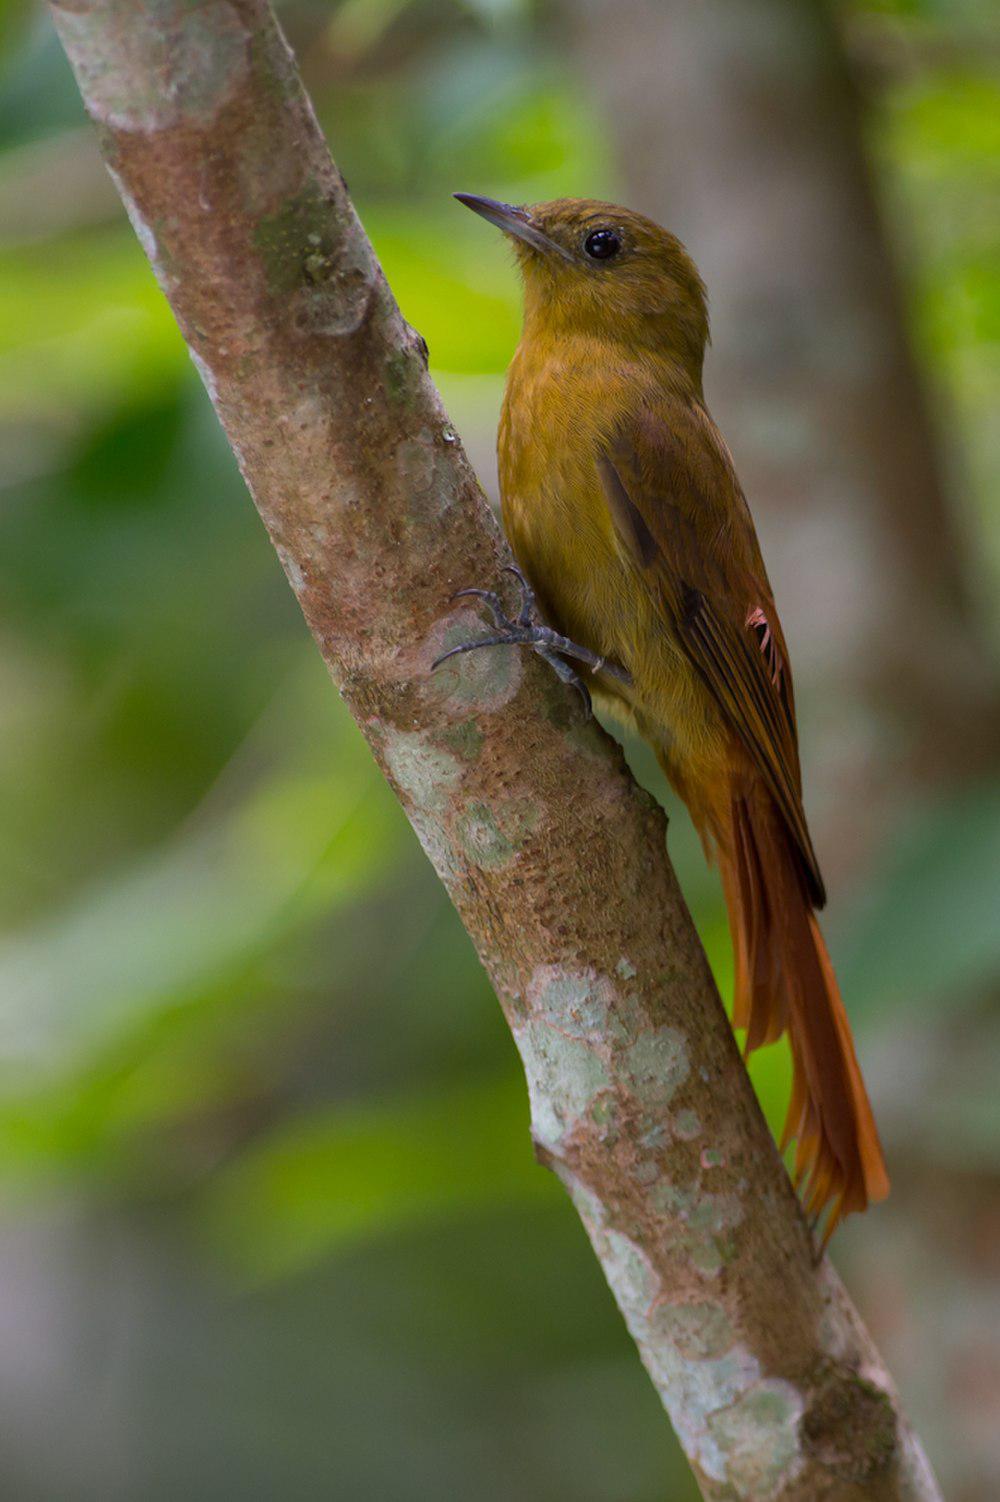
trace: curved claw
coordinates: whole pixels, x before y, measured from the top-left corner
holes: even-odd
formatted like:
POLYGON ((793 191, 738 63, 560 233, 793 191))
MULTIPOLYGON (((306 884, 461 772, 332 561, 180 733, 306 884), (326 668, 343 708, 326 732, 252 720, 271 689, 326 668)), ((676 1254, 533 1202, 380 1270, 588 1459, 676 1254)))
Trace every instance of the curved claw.
POLYGON ((525 576, 519 567, 515 565, 505 565, 500 571, 512 575, 518 583, 521 596, 520 607, 517 619, 518 625, 525 626, 532 624, 536 607, 535 595, 525 576))
POLYGON ((430 666, 432 671, 452 657, 485 647, 507 645, 512 645, 507 636, 491 636, 480 639, 462 643, 450 649, 435 659, 430 666))
POLYGON ((504 627, 509 625, 502 602, 495 592, 479 588, 470 587, 458 590, 450 598, 450 603, 462 598, 473 597, 482 600, 490 611, 494 619, 495 626, 504 627))
POLYGON ((472 598, 482 600, 492 614, 496 633, 459 644, 438 656, 431 665, 432 671, 453 657, 484 648, 498 646, 519 646, 532 648, 546 662, 563 682, 579 692, 586 718, 592 715, 592 701, 588 685, 567 658, 584 664, 595 675, 605 674, 629 684, 632 676, 624 668, 563 636, 537 619, 534 592, 521 570, 516 565, 505 565, 500 572, 511 574, 517 581, 522 596, 517 619, 511 620, 506 614, 500 597, 496 592, 475 587, 468 587, 455 592, 450 599, 472 598))

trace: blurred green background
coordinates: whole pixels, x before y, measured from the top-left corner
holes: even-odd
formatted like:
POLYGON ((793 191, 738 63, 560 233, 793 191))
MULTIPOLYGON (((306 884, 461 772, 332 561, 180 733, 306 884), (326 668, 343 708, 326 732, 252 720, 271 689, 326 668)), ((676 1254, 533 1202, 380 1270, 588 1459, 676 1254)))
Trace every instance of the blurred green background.
MULTIPOLYGON (((473 950, 325 674, 171 320, 102 169, 66 63, 43 10, 6 0, 0 59, 0 1377, 4 1418, 0 1494, 20 1502, 188 1498, 686 1502, 694 1488, 575 1218, 555 1180, 533 1164, 519 1064, 473 950)), ((625 197, 612 149, 556 9, 519 0, 350 0, 282 9, 331 143, 406 316, 429 340, 433 373, 490 492, 495 413, 518 326, 518 287, 501 242, 449 200, 455 188, 524 201, 571 193, 625 197)), ((861 0, 839 12, 848 58, 864 84, 866 137, 893 238, 904 248, 911 329, 950 429, 986 652, 995 649, 1000 568, 1000 225, 1000 38, 988 4, 861 0)), ((833 906, 828 929, 865 1054, 891 1103, 893 1037, 942 1020, 970 1028, 981 1043, 935 1092, 931 1127, 911 1075, 900 1085, 940 1177, 956 1164, 995 1208, 1000 1138, 995 1071, 1000 943, 1000 778, 988 774, 910 809, 904 827, 833 906)), ((984 1335, 982 1295, 1000 1323, 997 1210, 944 1284, 978 1353, 947 1402, 1000 1401, 1000 1355, 984 1335)), ((896 1371, 957 1498, 993 1498, 994 1425, 984 1424, 974 1475, 929 1372, 896 1371)), ((680 817, 671 844, 720 983, 728 984, 728 942, 718 894, 680 817)), ((887 1343, 905 1320, 864 1265, 866 1226, 851 1225, 836 1245, 887 1343)), ((918 1281, 936 1279, 903 1193, 883 1256, 909 1248, 918 1281)), ((780 1048, 754 1062, 768 1116, 781 1119, 788 1074, 780 1048)))

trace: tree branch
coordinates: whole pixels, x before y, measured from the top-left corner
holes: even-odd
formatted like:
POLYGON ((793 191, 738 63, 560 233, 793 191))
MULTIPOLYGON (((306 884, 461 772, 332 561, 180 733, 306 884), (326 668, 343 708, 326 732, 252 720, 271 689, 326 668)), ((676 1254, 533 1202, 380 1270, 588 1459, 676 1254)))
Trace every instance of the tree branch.
POLYGON ((402 319, 328 152, 282 36, 262 0, 64 0, 54 17, 131 220, 173 309, 323 657, 447 888, 491 976, 525 1064, 537 1152, 566 1183, 707 1499, 937 1499, 938 1491, 872 1344, 827 1263, 814 1269, 808 1231, 758 1107, 666 854, 663 815, 631 780, 619 752, 540 663, 507 650, 467 655, 430 674, 431 659, 480 625, 474 611, 447 605, 457 586, 495 582, 508 554, 427 373, 423 343, 402 319))

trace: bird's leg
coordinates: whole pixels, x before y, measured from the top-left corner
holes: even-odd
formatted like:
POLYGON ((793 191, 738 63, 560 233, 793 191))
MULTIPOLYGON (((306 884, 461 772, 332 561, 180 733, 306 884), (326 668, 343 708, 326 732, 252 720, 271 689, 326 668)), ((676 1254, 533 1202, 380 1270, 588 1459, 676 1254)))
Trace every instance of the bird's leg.
POLYGON ((570 658, 581 663, 593 673, 601 672, 624 683, 632 682, 629 673, 618 664, 603 658, 565 637, 539 620, 533 591, 519 568, 508 566, 502 571, 514 575, 520 589, 520 605, 516 618, 510 619, 497 592, 475 588, 461 589, 452 596, 453 600, 470 597, 482 600, 491 614, 497 631, 491 635, 459 644, 437 658, 432 665, 432 670, 451 657, 490 646, 527 646, 543 658, 563 682, 573 687, 581 694, 587 715, 591 712, 590 693, 583 679, 565 658, 570 658))

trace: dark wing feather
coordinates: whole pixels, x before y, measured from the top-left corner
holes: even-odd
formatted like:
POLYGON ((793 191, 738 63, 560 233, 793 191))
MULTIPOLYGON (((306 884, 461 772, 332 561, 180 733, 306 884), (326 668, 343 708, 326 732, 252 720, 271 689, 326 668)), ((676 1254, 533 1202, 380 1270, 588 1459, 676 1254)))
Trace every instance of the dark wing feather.
POLYGON ((768 786, 798 851, 813 903, 823 905, 825 892, 804 815, 792 688, 783 638, 751 518, 722 439, 702 407, 664 398, 622 427, 598 458, 598 468, 617 537, 671 619, 682 644, 768 786))

